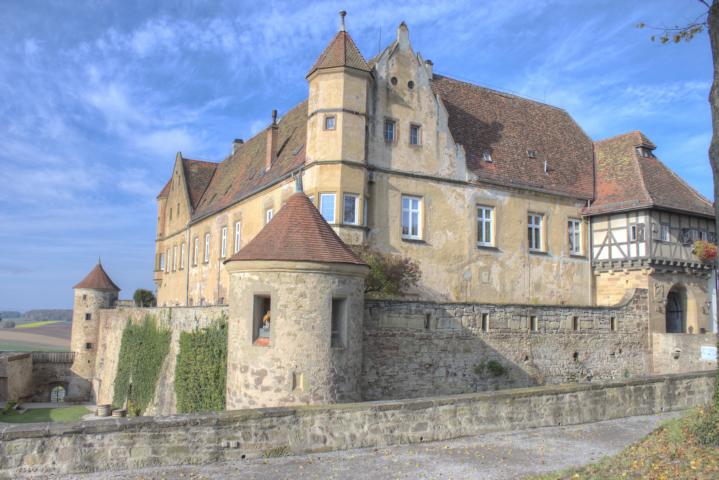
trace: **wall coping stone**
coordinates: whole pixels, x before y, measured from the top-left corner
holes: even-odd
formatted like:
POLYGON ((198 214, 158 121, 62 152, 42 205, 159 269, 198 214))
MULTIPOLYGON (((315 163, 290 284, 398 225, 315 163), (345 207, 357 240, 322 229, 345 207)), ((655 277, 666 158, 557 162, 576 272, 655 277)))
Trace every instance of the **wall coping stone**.
POLYGON ((676 374, 656 375, 622 381, 597 383, 552 385, 453 395, 396 400, 384 400, 364 402, 248 409, 218 412, 188 414, 157 417, 134 417, 83 421, 71 423, 13 424, 0 425, 0 441, 6 441, 27 438, 36 438, 84 434, 95 434, 115 432, 148 431, 172 427, 211 426, 231 425, 241 421, 248 421, 274 417, 301 417, 310 416, 322 411, 330 413, 336 412, 366 410, 382 411, 405 410, 418 410, 449 405, 460 405, 479 400, 502 400, 510 398, 525 398, 539 395, 568 394, 585 391, 594 391, 631 386, 651 385, 675 379, 687 379, 716 376, 716 371, 706 371, 676 374))

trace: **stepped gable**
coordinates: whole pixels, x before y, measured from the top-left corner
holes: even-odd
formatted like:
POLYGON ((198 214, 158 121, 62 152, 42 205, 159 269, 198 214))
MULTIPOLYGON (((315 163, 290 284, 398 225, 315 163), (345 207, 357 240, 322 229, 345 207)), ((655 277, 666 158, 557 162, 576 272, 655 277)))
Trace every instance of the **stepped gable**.
POLYGON ((301 261, 327 263, 339 263, 361 265, 366 265, 339 237, 329 225, 304 193, 299 192, 292 195, 287 202, 273 218, 249 243, 227 261, 277 260, 282 261, 301 261))
POLYGON ((99 261, 84 279, 73 287, 75 289, 81 288, 88 289, 120 291, 120 288, 113 282, 105 271, 100 262, 99 261))

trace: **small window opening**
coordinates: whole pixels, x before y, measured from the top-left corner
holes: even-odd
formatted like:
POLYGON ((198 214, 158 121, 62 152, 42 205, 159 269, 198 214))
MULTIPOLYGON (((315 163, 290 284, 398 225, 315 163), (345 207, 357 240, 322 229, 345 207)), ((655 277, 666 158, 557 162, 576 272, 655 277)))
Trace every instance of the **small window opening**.
POLYGON ((425 319, 424 326, 425 330, 429 330, 431 326, 431 315, 430 313, 426 313, 425 315, 425 319))
POLYGON ((293 391, 298 390, 300 391, 304 390, 304 374, 300 372, 293 372, 292 375, 292 389, 293 391))
POLYGON ((88 321, 92 319, 92 314, 90 313, 86 313, 85 316, 85 320, 88 321))
POLYGON ((260 346, 270 346, 271 315, 271 297, 268 295, 254 295, 253 316, 253 344, 260 346))
POLYGON ((492 159, 491 152, 488 150, 484 150, 482 154, 482 159, 486 162, 490 162, 494 161, 492 159))
POLYGON ((87 295, 85 294, 83 294, 82 297, 83 300, 86 300, 87 299, 87 295))
POLYGON ((576 363, 579 359, 579 354, 578 352, 574 352, 573 355, 573 359, 576 363))
POLYGON ((88 342, 88 343, 85 344, 85 349, 87 350, 91 350, 93 348, 93 344, 88 342))
POLYGON ((528 148, 527 153, 528 158, 537 158, 537 150, 529 149, 528 148))
POLYGON ((347 302, 346 298, 332 298, 331 323, 331 346, 340 348, 345 347, 346 325, 346 306, 347 302))
POLYGON ((384 140, 388 143, 393 143, 396 138, 395 127, 396 129, 396 123, 394 120, 386 119, 384 125, 384 140))
POLYGON ((572 319, 572 330, 574 331, 578 331, 579 329, 579 317, 575 316, 572 319))
POLYGON ((326 116, 325 118, 325 122, 324 126, 325 130, 335 130, 336 124, 336 117, 334 116, 326 116))
POLYGON ((610 330, 613 331, 617 331, 617 326, 616 317, 611 317, 610 320, 610 330))
POLYGON ((488 332, 489 330, 489 314, 487 313, 482 313, 481 318, 481 328, 483 332, 488 332))
POLYGON ((414 87, 414 82, 410 80, 407 85, 409 89, 413 89, 414 87))
POLYGON ((390 81, 392 85, 397 85, 398 81, 396 77, 391 77, 391 80, 390 81))
POLYGON ((411 125, 410 126, 410 144, 413 145, 420 145, 421 143, 421 133, 420 126, 418 125, 413 124, 411 125))
POLYGON ((538 331, 538 318, 535 316, 530 316, 530 327, 531 331, 536 332, 538 331))

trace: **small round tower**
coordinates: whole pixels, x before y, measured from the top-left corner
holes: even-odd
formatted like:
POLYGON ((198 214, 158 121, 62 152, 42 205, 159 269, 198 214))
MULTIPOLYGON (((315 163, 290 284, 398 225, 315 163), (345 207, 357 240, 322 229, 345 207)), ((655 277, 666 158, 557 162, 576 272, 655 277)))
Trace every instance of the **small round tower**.
POLYGON ((99 261, 96 265, 83 280, 73 287, 74 291, 74 297, 71 342, 71 349, 75 355, 72 368, 73 378, 69 385, 68 398, 77 399, 88 399, 92 397, 96 355, 99 332, 99 311, 104 308, 110 308, 116 303, 120 289, 110 278, 99 261))
POLYGON ((283 207, 252 241, 225 263, 230 275, 230 315, 228 328, 227 409, 352 401, 360 400, 359 380, 361 375, 364 301, 364 281, 369 269, 329 226, 305 194, 300 192, 291 196, 283 207))

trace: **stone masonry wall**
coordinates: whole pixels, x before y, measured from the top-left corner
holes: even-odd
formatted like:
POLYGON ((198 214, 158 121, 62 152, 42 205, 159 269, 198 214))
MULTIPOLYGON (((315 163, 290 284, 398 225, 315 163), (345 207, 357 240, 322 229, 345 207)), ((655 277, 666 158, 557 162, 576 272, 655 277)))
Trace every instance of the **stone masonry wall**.
POLYGON ((243 410, 159 418, 141 417, 60 424, 6 425, 0 427, 0 479, 12 479, 24 474, 66 473, 135 468, 154 465, 199 464, 256 457, 274 452, 293 454, 436 441, 500 430, 574 424, 684 409, 708 402, 712 395, 714 374, 710 372, 662 376, 606 384, 550 386, 411 400, 243 410))
POLYGON ((30 353, 19 353, 15 354, 7 354, 0 356, 0 370, 7 379, 4 395, 5 397, 0 400, 16 401, 29 399, 32 395, 33 391, 32 374, 32 358, 30 353))
POLYGON ((695 371, 710 370, 717 368, 716 352, 717 342, 717 334, 678 334, 652 333, 653 351, 653 367, 655 373, 679 373, 695 371), (709 359, 710 354, 714 354, 715 358, 709 359))
POLYGON ((365 306, 362 389, 365 400, 407 398, 559 383, 617 380, 650 374, 650 354, 648 342, 647 291, 637 289, 628 300, 616 307, 541 306, 420 302, 406 301, 367 301, 365 306), (495 376, 486 366, 493 360, 500 363, 506 372, 495 376), (477 365, 485 367, 480 374, 475 372, 477 365), (485 328, 482 323, 484 314, 486 319, 485 328), (535 317, 535 329, 530 325, 535 317))
POLYGON ((174 387, 174 375, 177 355, 179 351, 179 338, 181 332, 207 327, 223 315, 227 315, 228 306, 209 306, 207 307, 170 307, 146 308, 122 307, 100 310, 100 321, 97 356, 95 371, 94 388, 98 404, 108 404, 112 402, 114 381, 117 370, 117 365, 123 330, 129 321, 139 323, 148 315, 152 315, 160 327, 170 329, 172 333, 169 352, 162 367, 154 399, 145 413, 149 415, 168 415, 176 412, 176 399, 174 387))

